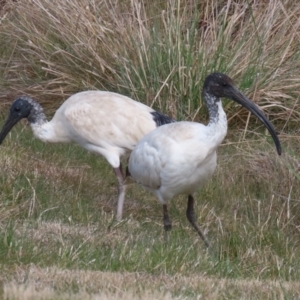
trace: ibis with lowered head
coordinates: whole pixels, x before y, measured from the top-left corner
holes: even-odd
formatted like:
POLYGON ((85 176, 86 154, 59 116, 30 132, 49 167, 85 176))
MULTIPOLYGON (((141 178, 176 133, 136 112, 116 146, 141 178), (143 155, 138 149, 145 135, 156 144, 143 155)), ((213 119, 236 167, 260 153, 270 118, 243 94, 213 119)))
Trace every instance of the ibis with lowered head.
POLYGON ((9 116, 0 133, 0 145, 8 133, 17 122, 24 118, 27 118, 36 137, 45 142, 57 143, 58 142, 75 142, 87 150, 104 156, 108 162, 113 168, 118 180, 117 220, 121 220, 122 216, 126 185, 124 184, 125 176, 122 169, 121 158, 128 156, 140 139, 145 135, 159 126, 170 122, 174 122, 174 120, 141 103, 119 94, 106 91, 83 91, 75 94, 68 98, 59 108, 56 112, 51 121, 48 122, 40 104, 28 96, 22 96, 16 99, 11 106, 9 116))
POLYGON ((227 75, 219 73, 213 73, 206 78, 203 88, 203 97, 209 112, 209 121, 207 125, 199 124, 201 123, 183 121, 164 125, 155 129, 143 137, 137 144, 130 156, 128 166, 131 177, 137 182, 147 189, 153 192, 163 206, 163 216, 164 228, 166 232, 171 229, 172 225, 168 212, 167 205, 170 200, 174 197, 181 194, 186 194, 188 197, 186 214, 187 218, 207 246, 209 246, 209 242, 197 222, 194 210, 194 193, 212 176, 217 164, 217 157, 216 150, 226 136, 227 130, 227 118, 222 106, 221 99, 223 97, 229 98, 240 104, 253 113, 266 127, 269 131, 275 143, 279 156, 281 153, 281 146, 277 135, 272 125, 257 105, 241 93, 234 85, 232 80, 227 75))

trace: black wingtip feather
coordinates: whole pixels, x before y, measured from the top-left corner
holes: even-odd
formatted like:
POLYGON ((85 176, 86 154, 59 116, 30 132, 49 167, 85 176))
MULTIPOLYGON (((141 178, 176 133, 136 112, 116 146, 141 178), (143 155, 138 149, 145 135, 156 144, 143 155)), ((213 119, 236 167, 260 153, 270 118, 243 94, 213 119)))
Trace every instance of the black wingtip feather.
POLYGON ((153 120, 154 120, 157 126, 158 127, 162 125, 172 123, 177 121, 165 115, 155 111, 156 112, 151 112, 152 116, 153 116, 153 120))

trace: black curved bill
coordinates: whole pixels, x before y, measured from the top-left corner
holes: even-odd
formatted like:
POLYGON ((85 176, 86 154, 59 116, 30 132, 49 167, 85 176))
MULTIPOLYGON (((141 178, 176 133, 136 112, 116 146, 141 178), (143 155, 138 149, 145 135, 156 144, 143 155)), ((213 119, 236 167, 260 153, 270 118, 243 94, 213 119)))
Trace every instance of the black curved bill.
POLYGON ((16 118, 15 116, 9 115, 9 116, 2 128, 1 132, 0 133, 0 143, 1 145, 3 141, 9 132, 17 122, 21 120, 23 118, 16 118))
POLYGON ((270 133, 275 143, 278 155, 281 155, 282 150, 281 149, 281 145, 279 139, 273 126, 267 118, 259 108, 258 106, 245 96, 238 90, 236 88, 232 87, 232 99, 243 106, 250 111, 263 123, 270 133))

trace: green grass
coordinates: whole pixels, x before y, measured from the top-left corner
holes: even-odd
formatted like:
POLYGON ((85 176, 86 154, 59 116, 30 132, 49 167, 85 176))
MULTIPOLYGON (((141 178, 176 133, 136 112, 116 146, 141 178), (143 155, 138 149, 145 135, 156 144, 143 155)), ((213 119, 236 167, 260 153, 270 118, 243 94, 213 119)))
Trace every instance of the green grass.
MULTIPOLYGON (((219 148, 219 165, 213 178, 196 196, 197 202, 196 213, 212 245, 208 251, 185 218, 186 199, 182 196, 174 199, 170 205, 170 213, 173 223, 170 239, 166 244, 162 222, 162 209, 156 198, 134 184, 129 185, 125 206, 124 220, 117 224, 114 219, 115 201, 117 193, 115 175, 105 160, 74 145, 47 145, 33 138, 30 129, 18 125, 1 148, 1 166, 2 170, 0 198, 0 264, 3 270, 2 282, 11 282, 16 275, 15 268, 25 271, 35 267, 46 271, 54 267, 65 272, 69 270, 91 272, 114 272, 118 274, 147 274, 151 276, 165 276, 165 280, 178 277, 196 277, 224 280, 250 281, 262 281, 292 283, 287 289, 287 299, 292 299, 295 291, 292 284, 300 279, 299 210, 298 193, 300 182, 291 170, 298 159, 286 151, 281 158, 277 156, 273 145, 268 143, 260 136, 259 142, 234 143, 219 148)), ((172 296, 193 297, 205 289, 197 285, 186 291, 173 287, 170 291, 172 296)), ((283 143, 286 150, 299 146, 297 140, 289 139, 283 143)), ((65 288, 73 293, 80 290, 80 286, 65 282, 65 288)), ((153 291, 147 280, 135 285, 135 290, 144 287, 153 291)), ((283 289, 268 294, 267 299, 276 299, 283 289)), ((221 289, 218 296, 230 297, 231 293, 221 289)), ((157 282, 154 290, 169 291, 157 282)), ((240 295, 238 285, 232 292, 232 297, 240 295)), ((34 275, 29 275, 28 283, 36 280, 34 275)), ((255 289, 246 285, 245 289, 254 293, 255 289)), ((63 285, 54 279, 54 287, 63 285)), ((239 137, 231 135, 231 143, 239 137)), ((257 291, 261 296, 266 292, 262 289, 257 291)), ((46 278, 42 286, 48 287, 46 278)), ((86 284, 94 294, 93 287, 86 284)))

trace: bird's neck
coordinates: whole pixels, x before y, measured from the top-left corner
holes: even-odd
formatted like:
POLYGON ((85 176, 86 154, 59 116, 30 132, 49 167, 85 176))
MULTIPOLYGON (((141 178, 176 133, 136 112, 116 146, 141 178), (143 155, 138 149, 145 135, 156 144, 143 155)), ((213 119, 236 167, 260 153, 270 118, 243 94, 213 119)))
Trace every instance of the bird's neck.
POLYGON ((30 124, 35 124, 39 126, 41 126, 46 123, 47 123, 47 119, 43 111, 43 109, 41 105, 37 102, 30 98, 27 99, 27 100, 32 106, 31 112, 27 118, 30 124))
POLYGON ((41 105, 35 101, 31 99, 30 104, 31 102, 32 108, 30 114, 27 118, 30 124, 34 134, 37 138, 45 142, 50 141, 53 133, 45 115, 43 111, 43 109, 41 105))
POLYGON ((216 135, 220 138, 220 144, 225 137, 227 132, 227 118, 225 113, 223 109, 221 100, 216 98, 215 96, 209 95, 205 95, 206 103, 209 113, 209 122, 207 126, 209 128, 210 128, 213 135, 216 135))

